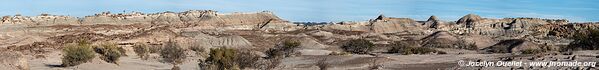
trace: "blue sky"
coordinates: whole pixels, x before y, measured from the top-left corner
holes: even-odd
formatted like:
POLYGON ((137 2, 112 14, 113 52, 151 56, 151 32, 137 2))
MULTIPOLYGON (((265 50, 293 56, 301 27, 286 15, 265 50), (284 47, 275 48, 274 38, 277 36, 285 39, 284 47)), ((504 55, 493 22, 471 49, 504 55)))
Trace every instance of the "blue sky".
POLYGON ((273 12, 281 18, 293 21, 312 21, 316 22, 331 21, 363 21, 374 18, 380 14, 392 17, 398 17, 413 18, 417 20, 426 20, 429 16, 434 15, 443 20, 448 21, 455 21, 464 15, 471 13, 479 15, 483 17, 490 18, 519 17, 531 17, 561 19, 567 19, 576 22, 580 22, 599 21, 599 0, 5 0, 0 3, 0 15, 13 15, 17 13, 28 16, 38 15, 42 13, 46 13, 60 15, 76 16, 80 17, 106 11, 110 11, 114 13, 126 11, 126 12, 137 11, 147 13, 153 13, 167 11, 181 12, 187 10, 215 10, 221 13, 242 12, 257 12, 267 10, 273 12))

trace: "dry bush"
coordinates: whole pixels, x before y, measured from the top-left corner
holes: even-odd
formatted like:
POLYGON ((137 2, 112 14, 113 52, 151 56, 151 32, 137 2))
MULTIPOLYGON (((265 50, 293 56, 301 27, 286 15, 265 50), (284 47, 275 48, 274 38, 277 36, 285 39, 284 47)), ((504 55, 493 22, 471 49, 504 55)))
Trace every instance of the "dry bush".
POLYGON ((147 60, 148 56, 149 58, 150 49, 146 44, 142 43, 136 43, 132 46, 134 51, 141 59, 146 60, 147 60))
POLYGON ((159 45, 148 45, 149 51, 149 53, 158 53, 162 50, 163 46, 159 45))
POLYGON ((95 57, 95 54, 89 42, 83 41, 80 42, 75 44, 76 43, 71 43, 66 45, 63 49, 63 55, 62 62, 62 66, 66 66, 65 67, 78 65, 89 61, 95 57))
POLYGON ((163 59, 162 58, 162 62, 170 63, 176 65, 183 62, 183 61, 186 57, 184 50, 184 49, 179 46, 176 42, 172 41, 169 40, 169 41, 165 43, 164 48, 160 51, 160 55, 163 59))
POLYGON ((254 54, 249 50, 240 50, 242 51, 238 51, 236 56, 235 58, 235 62, 239 65, 240 69, 253 68, 258 68, 257 63, 257 62, 261 57, 258 55, 254 54))
POLYGON ((281 43, 276 45, 275 48, 272 48, 266 51, 266 54, 270 56, 268 58, 284 57, 288 57, 292 56, 296 54, 296 50, 299 46, 301 43, 297 41, 290 40, 286 40, 281 43))
POLYGON ((408 41, 400 41, 396 42, 391 45, 392 47, 393 48, 388 51, 391 53, 398 53, 406 55, 411 54, 426 54, 431 53, 446 54, 446 52, 436 50, 431 48, 425 47, 421 47, 415 43, 408 41))
POLYGON ((201 41, 195 41, 189 44, 191 45, 187 48, 195 52, 197 56, 198 55, 204 57, 208 57, 209 52, 208 54, 206 47, 205 49, 200 43, 197 43, 201 41))
POLYGON ((570 43, 567 47, 562 48, 562 51, 573 50, 599 50, 599 29, 592 29, 590 28, 582 31, 580 31, 573 36, 574 41, 570 43))
POLYGON ((356 40, 351 40, 346 43, 346 44, 342 46, 342 50, 343 49, 348 52, 360 54, 366 54, 371 52, 374 48, 374 44, 368 41, 369 40, 359 39, 354 39, 356 40))
POLYGON ((118 60, 121 56, 123 52, 120 51, 118 45, 114 43, 106 42, 107 43, 102 43, 99 45, 94 47, 96 53, 98 53, 102 55, 103 56, 99 58, 101 58, 105 61, 109 63, 113 63, 117 64, 116 61, 118 61, 118 60))
POLYGON ((536 54, 541 53, 546 51, 539 49, 526 49, 521 51, 523 55, 524 54, 536 54))

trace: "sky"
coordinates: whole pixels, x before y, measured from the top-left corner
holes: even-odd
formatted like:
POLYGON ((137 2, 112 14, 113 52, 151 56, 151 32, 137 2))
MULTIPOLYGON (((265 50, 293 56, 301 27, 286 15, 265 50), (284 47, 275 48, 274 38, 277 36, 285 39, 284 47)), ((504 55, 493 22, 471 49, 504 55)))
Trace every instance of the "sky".
POLYGON ((446 21, 455 21, 467 14, 476 14, 486 18, 502 18, 527 17, 557 19, 567 19, 573 22, 595 22, 599 21, 599 0, 3 0, 0 3, 0 15, 12 15, 19 14, 27 16, 34 16, 43 13, 58 15, 64 15, 81 17, 107 11, 114 13, 138 11, 136 12, 153 13, 168 11, 180 12, 188 10, 214 10, 220 13, 245 12, 251 12, 270 11, 281 18, 292 21, 307 22, 327 22, 350 21, 364 21, 375 18, 381 14, 390 17, 412 18, 418 20, 425 20, 432 15, 436 16, 440 19, 446 21))

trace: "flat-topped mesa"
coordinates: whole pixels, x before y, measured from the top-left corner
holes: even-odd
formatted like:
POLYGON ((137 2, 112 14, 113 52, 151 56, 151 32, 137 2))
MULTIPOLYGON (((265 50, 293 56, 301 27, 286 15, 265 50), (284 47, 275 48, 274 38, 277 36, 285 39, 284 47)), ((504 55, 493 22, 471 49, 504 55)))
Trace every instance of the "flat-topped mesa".
POLYGON ((11 16, 3 16, 1 22, 0 20, 0 24, 18 24, 35 25, 54 24, 64 24, 77 23, 78 21, 79 20, 75 17, 63 16, 59 15, 41 14, 38 16, 23 16, 19 15, 11 16))

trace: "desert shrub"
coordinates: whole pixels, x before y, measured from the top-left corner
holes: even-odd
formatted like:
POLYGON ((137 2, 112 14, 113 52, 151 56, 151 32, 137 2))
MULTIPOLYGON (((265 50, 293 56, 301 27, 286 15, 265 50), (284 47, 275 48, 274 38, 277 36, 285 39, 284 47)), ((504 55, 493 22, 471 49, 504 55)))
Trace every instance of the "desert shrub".
POLYGON ((163 46, 159 45, 148 45, 149 51, 149 53, 158 53, 162 50, 163 46))
POLYGON ((163 59, 162 60, 163 62, 170 63, 175 65, 183 62, 183 61, 186 57, 185 52, 184 54, 184 49, 179 46, 176 42, 172 41, 168 40, 170 41, 167 41, 164 45, 163 49, 161 50, 160 51, 160 55, 163 59))
POLYGON ((537 54, 539 53, 546 52, 540 49, 524 49, 526 50, 521 50, 522 54, 537 54))
POLYGON ((469 43, 471 44, 467 44, 465 45, 460 47, 461 49, 474 50, 478 50, 479 49, 475 43, 469 43))
POLYGON ((193 42, 192 42, 188 48, 189 49, 195 52, 197 56, 198 55, 204 57, 208 57, 208 53, 207 53, 205 48, 204 47, 203 48, 201 44, 197 43, 197 41, 193 42))
POLYGON ((210 57, 207 58, 204 62, 205 63, 200 64, 201 67, 206 70, 226 70, 239 69, 239 67, 235 61, 237 54, 235 49, 220 48, 216 48, 214 49, 210 49, 210 57))
POLYGON ((348 52, 360 54, 364 54, 368 53, 373 50, 374 46, 375 45, 367 40, 361 39, 354 39, 356 40, 351 40, 346 43, 346 44, 342 46, 342 50, 343 49, 348 52))
POLYGON ((102 55, 100 58, 101 58, 105 61, 109 63, 115 63, 116 65, 116 60, 117 62, 119 58, 120 58, 122 54, 121 54, 122 52, 120 51, 118 46, 116 46, 118 45, 114 43, 110 43, 106 42, 108 43, 103 43, 99 45, 94 47, 96 53, 98 53, 102 55))
POLYGON ((141 59, 146 60, 148 58, 150 51, 150 49, 146 44, 142 43, 136 43, 132 46, 133 48, 133 50, 141 59))
POLYGON ((269 55, 269 58, 282 57, 287 57, 297 54, 295 53, 297 48, 298 48, 301 43, 297 41, 287 40, 285 41, 284 41, 276 46, 274 47, 276 48, 272 48, 266 51, 266 54, 269 55))
POLYGON ((579 31, 575 36, 574 34, 574 41, 570 43, 567 47, 563 48, 563 50, 599 50, 599 29, 590 29, 590 28, 588 29, 579 31))
POLYGON ((446 52, 440 51, 427 47, 420 47, 416 44, 409 42, 399 41, 394 43, 390 46, 393 47, 388 51, 391 53, 398 53, 406 55, 411 54, 426 54, 431 53, 446 54, 446 52))
POLYGON ((257 62, 261 57, 259 55, 253 54, 252 53, 250 50, 240 50, 242 51, 238 51, 236 56, 235 58, 235 62, 239 65, 240 69, 251 68, 258 68, 257 63, 257 62))
POLYGON ((78 65, 89 61, 95 57, 95 54, 90 44, 91 43, 85 42, 80 42, 76 44, 73 43, 69 44, 67 44, 63 49, 63 55, 62 62, 62 66, 66 66, 65 67, 78 65))

